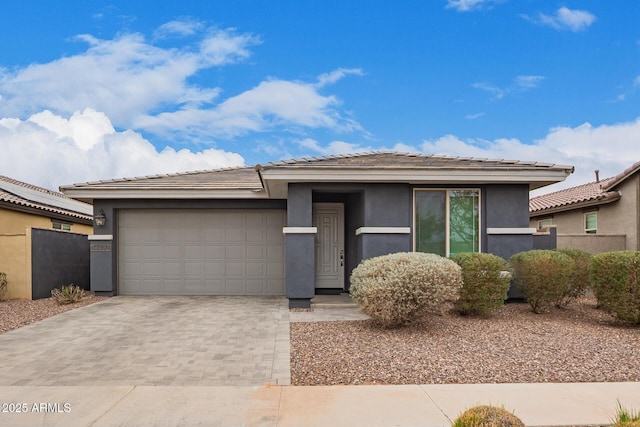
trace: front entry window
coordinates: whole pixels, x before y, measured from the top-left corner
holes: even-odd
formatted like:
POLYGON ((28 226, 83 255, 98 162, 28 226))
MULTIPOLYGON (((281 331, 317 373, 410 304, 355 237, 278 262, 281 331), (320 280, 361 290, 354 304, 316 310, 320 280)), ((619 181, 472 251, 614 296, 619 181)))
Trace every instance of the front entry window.
POLYGON ((462 189, 458 190, 415 190, 415 251, 433 253, 443 256, 464 252, 479 252, 479 189, 462 189))

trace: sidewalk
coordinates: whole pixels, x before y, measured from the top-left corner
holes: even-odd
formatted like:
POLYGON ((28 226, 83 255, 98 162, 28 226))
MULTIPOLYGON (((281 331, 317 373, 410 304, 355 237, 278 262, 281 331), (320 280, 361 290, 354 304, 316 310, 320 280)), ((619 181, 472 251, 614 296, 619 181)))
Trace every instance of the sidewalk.
POLYGON ((447 426, 466 408, 479 404, 503 406, 521 418, 527 426, 579 426, 608 424, 615 416, 618 401, 627 409, 640 410, 640 383, 573 383, 569 384, 498 384, 452 385, 356 386, 325 386, 309 387, 287 386, 237 387, 227 386, 193 387, 163 386, 67 386, 60 387, 10 386, 0 387, 0 425, 13 426, 221 426, 336 427, 381 426, 416 427, 447 426), (16 404, 27 413, 6 413, 17 409, 16 404))

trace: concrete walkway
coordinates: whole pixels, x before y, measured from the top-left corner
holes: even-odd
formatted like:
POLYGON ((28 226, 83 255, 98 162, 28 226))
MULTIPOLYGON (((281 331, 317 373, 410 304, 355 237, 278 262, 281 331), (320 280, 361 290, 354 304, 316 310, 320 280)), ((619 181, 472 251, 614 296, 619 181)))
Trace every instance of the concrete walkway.
POLYGON ((0 412, 0 425, 7 426, 204 426, 343 427, 410 427, 448 426, 464 409, 479 404, 494 404, 511 410, 529 426, 607 425, 615 417, 617 400, 628 409, 640 409, 640 383, 587 383, 583 384, 511 384, 300 387, 292 386, 269 386, 255 387, 211 386, 207 387, 157 386, 0 387, 0 402, 21 404, 22 413, 15 413, 15 406, 11 407, 11 413, 0 412))

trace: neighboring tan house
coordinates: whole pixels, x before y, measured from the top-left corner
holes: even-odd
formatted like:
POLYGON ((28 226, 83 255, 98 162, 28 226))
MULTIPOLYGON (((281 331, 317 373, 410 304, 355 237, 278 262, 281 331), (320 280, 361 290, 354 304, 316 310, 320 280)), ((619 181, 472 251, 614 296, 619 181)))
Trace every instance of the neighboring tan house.
POLYGON ((530 226, 540 229, 549 226, 557 227, 557 247, 581 249, 592 253, 620 250, 640 250, 640 160, 621 173, 613 177, 600 180, 596 170, 596 181, 578 186, 535 197, 530 200, 530 226))
POLYGON ((573 171, 573 167, 544 163, 467 158, 388 152, 374 152, 283 161, 254 166, 76 184, 60 188, 67 196, 93 203, 95 215, 105 219, 103 226, 95 226, 91 242, 91 290, 108 295, 160 294, 201 295, 287 295, 290 307, 308 307, 315 294, 348 290, 350 272, 364 259, 395 252, 420 251, 446 255, 464 251, 489 252, 505 257, 532 248, 535 230, 529 227, 529 190, 562 181, 573 171))
POLYGON ((33 299, 49 296, 51 288, 66 284, 65 281, 87 281, 83 284, 88 288, 88 248, 86 235, 92 234, 92 206, 69 198, 61 193, 32 185, 0 175, 0 271, 7 273, 8 289, 7 298, 14 299, 20 298, 33 299), (79 272, 86 269, 87 275, 79 272))

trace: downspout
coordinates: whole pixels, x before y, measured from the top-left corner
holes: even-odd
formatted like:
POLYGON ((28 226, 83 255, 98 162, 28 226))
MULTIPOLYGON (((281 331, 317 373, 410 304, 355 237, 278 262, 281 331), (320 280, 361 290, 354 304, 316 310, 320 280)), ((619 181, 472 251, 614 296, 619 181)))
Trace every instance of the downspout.
POLYGON ((261 171, 262 173, 263 168, 260 164, 256 164, 255 166, 255 170, 257 173, 259 177, 261 184, 262 188, 266 191, 267 195, 267 197, 270 197, 269 190, 267 186, 266 187, 261 171))

